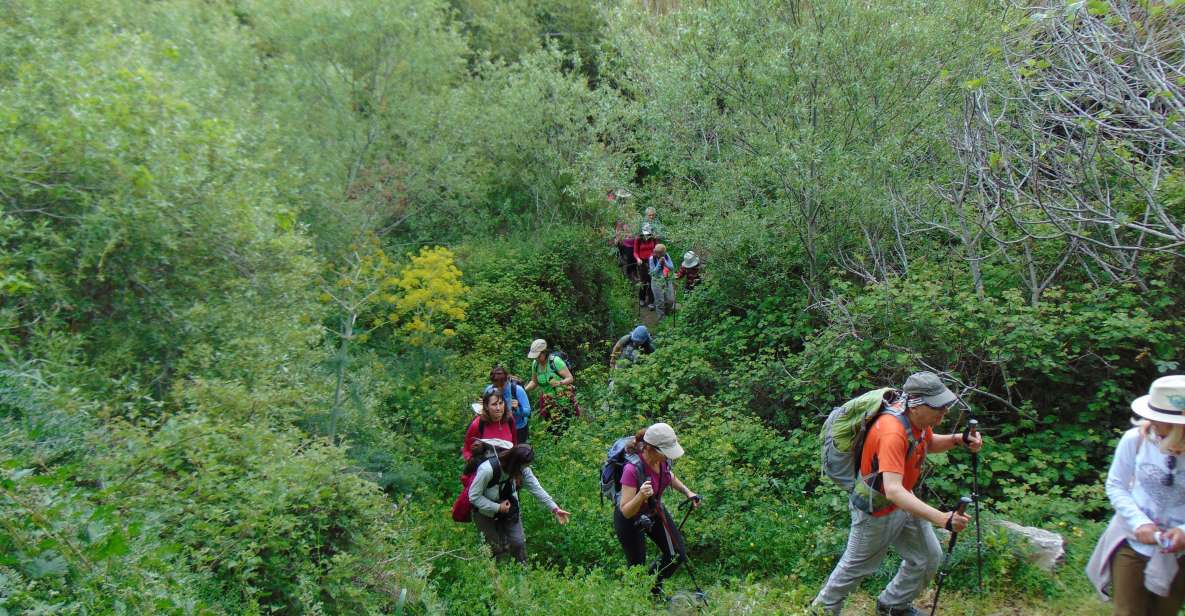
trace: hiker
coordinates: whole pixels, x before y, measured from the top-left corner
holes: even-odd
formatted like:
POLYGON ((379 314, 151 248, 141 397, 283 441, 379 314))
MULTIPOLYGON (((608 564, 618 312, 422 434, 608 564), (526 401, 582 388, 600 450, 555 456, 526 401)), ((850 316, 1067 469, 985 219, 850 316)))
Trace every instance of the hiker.
POLYGON ((637 267, 639 287, 639 306, 647 306, 650 310, 654 309, 654 298, 652 293, 649 269, 645 265, 653 254, 654 250, 658 243, 654 236, 654 232, 649 224, 643 224, 639 237, 635 240, 634 257, 637 267))
POLYGON ((683 484, 671 471, 670 463, 683 455, 684 451, 678 442, 673 428, 665 423, 657 423, 636 433, 630 452, 640 457, 640 464, 626 464, 622 472, 619 504, 614 509, 614 529, 630 566, 643 565, 646 559, 646 536, 661 550, 660 559, 653 564, 650 571, 657 574, 656 582, 651 589, 652 594, 661 595, 663 581, 672 575, 681 563, 687 559, 682 535, 661 500, 666 489, 672 488, 693 501, 693 506, 698 507, 700 498, 683 484))
POLYGON ((623 336, 617 341, 611 351, 609 363, 610 369, 616 369, 619 356, 632 362, 637 361, 640 353, 650 354, 654 352, 653 342, 650 334, 645 325, 637 325, 630 333, 623 336))
POLYGON ((476 455, 466 466, 465 473, 475 473, 468 490, 469 500, 474 510, 473 519, 496 559, 504 561, 508 554, 521 564, 526 562, 525 540, 519 506, 518 486, 524 485, 531 494, 552 513, 560 524, 567 524, 570 513, 560 508, 540 484, 528 466, 534 461, 533 448, 527 444, 516 445, 496 439, 482 439, 482 443, 500 451, 494 455, 480 459, 476 455))
POLYGON ((657 217, 657 210, 653 207, 647 207, 644 212, 643 216, 637 225, 640 234, 642 228, 647 225, 650 226, 655 237, 660 240, 664 239, 668 239, 665 234, 665 227, 659 221, 657 217))
POLYGON ((517 443, 524 443, 528 441, 529 431, 529 420, 531 412, 530 400, 521 382, 511 376, 503 365, 497 365, 492 368, 489 377, 490 383, 485 390, 495 389, 502 392, 502 396, 505 404, 510 410, 514 420, 516 429, 517 443))
POLYGON ((954 511, 943 512, 921 501, 914 493, 926 455, 964 446, 977 453, 983 443, 979 435, 937 434, 932 432, 957 399, 934 373, 918 372, 908 378, 900 392, 890 389, 876 390, 848 403, 852 404, 873 396, 879 410, 882 399, 888 407, 872 418, 866 432, 855 440, 864 444, 852 448, 851 454, 859 460, 859 473, 849 499, 851 527, 846 549, 826 583, 812 603, 815 613, 839 615, 846 596, 867 576, 876 571, 891 545, 903 558, 897 574, 877 599, 876 614, 886 616, 921 615, 910 603, 927 587, 941 563, 942 551, 931 525, 942 526, 953 532, 961 532, 967 525, 970 518, 954 511))
POLYGON ((667 247, 663 244, 657 244, 648 262, 648 269, 650 278, 654 308, 659 319, 663 318, 667 312, 674 309, 675 303, 674 289, 672 279, 674 272, 674 265, 672 259, 667 253, 667 247))
POLYGON ((563 358, 549 351, 546 340, 538 338, 532 342, 527 357, 533 361, 531 369, 532 377, 523 389, 530 391, 537 387, 541 390, 538 402, 539 414, 543 419, 550 419, 557 414, 558 407, 557 398, 564 398, 570 401, 574 415, 580 415, 580 409, 575 398, 574 377, 563 358))
POLYGON ((462 457, 467 461, 471 460, 473 456, 472 448, 476 440, 482 438, 504 439, 512 444, 517 444, 517 433, 512 416, 507 410, 502 393, 496 389, 488 388, 483 394, 480 403, 473 403, 472 407, 476 416, 466 432, 461 452, 462 457))
POLYGON ((636 237, 626 217, 627 206, 623 204, 631 195, 626 191, 615 189, 608 192, 607 199, 618 204, 616 208, 616 217, 614 225, 614 240, 617 250, 618 262, 628 280, 636 284, 638 275, 638 265, 635 260, 633 254, 636 237))
POLYGON ((1093 585, 1105 598, 1109 595, 1114 602, 1113 614, 1140 616, 1176 615, 1185 603, 1185 574, 1181 573, 1180 557, 1185 547, 1185 457, 1185 375, 1158 378, 1152 383, 1148 393, 1131 402, 1131 410, 1141 419, 1120 438, 1106 481, 1106 493, 1116 512, 1097 544, 1086 570, 1093 585))
POLYGON ((685 293, 689 292, 699 283, 701 274, 700 263, 699 257, 692 251, 687 251, 684 255, 679 270, 674 274, 676 279, 683 278, 685 293))

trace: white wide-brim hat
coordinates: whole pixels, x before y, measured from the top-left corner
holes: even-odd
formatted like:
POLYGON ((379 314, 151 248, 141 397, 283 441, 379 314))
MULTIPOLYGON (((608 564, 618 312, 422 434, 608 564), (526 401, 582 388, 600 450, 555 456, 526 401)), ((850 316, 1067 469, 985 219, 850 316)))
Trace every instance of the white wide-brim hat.
POLYGON ((1134 400, 1131 404, 1132 411, 1141 417, 1155 421, 1174 424, 1185 424, 1185 375, 1175 375, 1158 378, 1152 383, 1149 389, 1149 393, 1134 400))

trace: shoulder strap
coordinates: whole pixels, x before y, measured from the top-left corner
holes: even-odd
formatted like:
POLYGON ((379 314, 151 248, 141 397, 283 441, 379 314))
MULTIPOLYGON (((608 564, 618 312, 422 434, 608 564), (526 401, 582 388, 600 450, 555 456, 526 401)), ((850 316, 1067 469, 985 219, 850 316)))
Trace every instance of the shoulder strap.
MULTIPOLYGON (((649 478, 643 459, 639 456, 638 460, 634 462, 629 463, 635 467, 635 478, 638 482, 638 488, 649 478)), ((649 506, 649 500, 653 500, 652 496, 645 505, 649 506)))
POLYGON ((639 460, 629 463, 635 467, 636 478, 643 482, 650 477, 649 476, 644 463, 639 456, 639 460))
POLYGON ((919 441, 913 433, 911 423, 905 413, 889 412, 889 414, 895 417, 905 430, 907 441, 907 450, 905 456, 908 459, 912 454, 919 441))
POLYGON ((486 459, 490 463, 491 471, 491 478, 490 483, 496 484, 501 482, 502 470, 499 459, 496 454, 486 459))
POLYGON ((549 366, 554 373, 558 375, 560 374, 560 370, 556 368, 555 361, 558 357, 554 354, 549 355, 549 366))

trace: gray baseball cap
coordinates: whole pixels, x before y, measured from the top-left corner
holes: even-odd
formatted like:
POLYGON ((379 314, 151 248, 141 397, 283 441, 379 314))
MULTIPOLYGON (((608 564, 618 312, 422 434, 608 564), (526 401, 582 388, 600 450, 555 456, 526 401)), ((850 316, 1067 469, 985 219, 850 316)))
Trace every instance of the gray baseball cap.
POLYGON ((923 371, 912 374, 908 377, 902 389, 906 393, 921 398, 926 405, 938 409, 944 408, 953 404, 957 399, 956 395, 947 388, 936 374, 928 371, 923 371))

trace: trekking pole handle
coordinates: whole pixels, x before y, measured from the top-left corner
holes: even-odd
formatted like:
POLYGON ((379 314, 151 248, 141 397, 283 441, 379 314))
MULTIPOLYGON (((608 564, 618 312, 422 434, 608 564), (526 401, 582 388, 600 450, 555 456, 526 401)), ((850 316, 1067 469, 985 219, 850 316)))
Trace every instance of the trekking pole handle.
POLYGON ((965 511, 968 505, 972 503, 972 499, 967 496, 962 496, 959 501, 955 509, 948 518, 946 523, 945 528, 952 533, 951 539, 952 547, 953 545, 954 539, 957 534, 953 527, 953 519, 955 515, 965 515, 965 511))
POLYGON ((697 494, 687 499, 678 505, 681 508, 691 507, 694 503, 698 503, 702 501, 702 496, 697 494))
POLYGON ((969 439, 971 435, 978 435, 978 420, 974 419, 970 419, 962 435, 963 439, 964 445, 969 445, 969 439))

